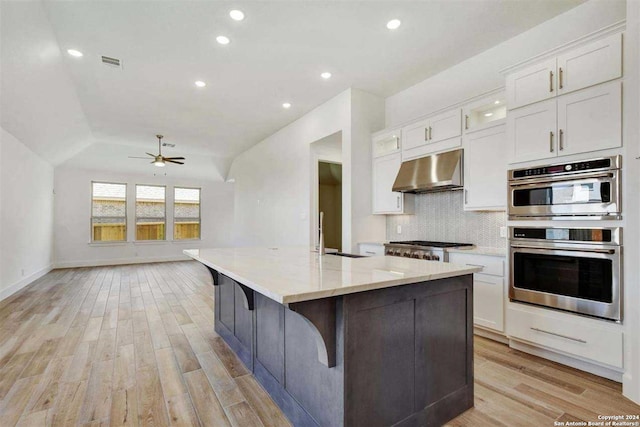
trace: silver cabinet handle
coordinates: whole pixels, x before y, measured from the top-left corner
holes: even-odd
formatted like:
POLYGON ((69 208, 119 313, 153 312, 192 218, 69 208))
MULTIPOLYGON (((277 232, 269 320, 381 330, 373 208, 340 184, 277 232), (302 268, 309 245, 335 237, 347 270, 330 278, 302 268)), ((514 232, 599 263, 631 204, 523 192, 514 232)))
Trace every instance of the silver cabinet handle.
POLYGON ((375 255, 376 253, 372 251, 365 251, 366 255, 367 254, 375 255))
POLYGON ((550 145, 550 152, 554 153, 554 148, 553 139, 554 135, 553 131, 550 131, 550 137, 549 141, 550 145))
POLYGON ((467 204, 468 202, 468 191, 466 188, 464 191, 464 203, 467 204))
POLYGON ((568 336, 544 330, 532 327, 530 327, 530 329, 535 331, 563 338, 577 342, 583 343, 587 343, 588 342, 582 339, 576 338, 575 338, 568 336))
POLYGON ((397 208, 400 209, 400 196, 397 196, 397 208))
POLYGON ((559 132, 559 150, 563 151, 562 150, 564 149, 563 142, 563 135, 564 133, 562 129, 560 129, 559 132))
POLYGON ((469 123, 468 125, 469 120, 469 116, 467 115, 465 115, 465 130, 468 130, 469 128, 469 123))
POLYGON ((467 263, 464 265, 470 266, 483 268, 484 270, 485 266, 484 265, 472 264, 467 263))
POLYGON ((427 141, 429 140, 429 127, 425 127, 425 133, 424 140, 427 141))
POLYGON ((433 127, 429 126, 429 140, 432 140, 432 128, 433 127))
POLYGON ((549 74, 549 91, 552 92, 553 92, 553 78, 554 74, 553 71, 550 71, 549 74))
POLYGON ((562 89, 563 87, 563 70, 561 66, 559 69, 559 89, 562 89))

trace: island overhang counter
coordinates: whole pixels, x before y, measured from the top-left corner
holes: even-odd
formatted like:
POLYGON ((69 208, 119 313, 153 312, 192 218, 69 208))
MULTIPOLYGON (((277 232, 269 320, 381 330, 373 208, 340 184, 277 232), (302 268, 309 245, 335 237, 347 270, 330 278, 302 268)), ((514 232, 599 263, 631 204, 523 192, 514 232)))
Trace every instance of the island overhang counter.
POLYGON ((348 258, 328 254, 321 257, 307 248, 231 248, 184 250, 185 254, 205 265, 212 274, 215 294, 215 330, 234 351, 295 426, 438 426, 473 406, 473 273, 480 271, 479 267, 386 256, 358 258, 348 258))

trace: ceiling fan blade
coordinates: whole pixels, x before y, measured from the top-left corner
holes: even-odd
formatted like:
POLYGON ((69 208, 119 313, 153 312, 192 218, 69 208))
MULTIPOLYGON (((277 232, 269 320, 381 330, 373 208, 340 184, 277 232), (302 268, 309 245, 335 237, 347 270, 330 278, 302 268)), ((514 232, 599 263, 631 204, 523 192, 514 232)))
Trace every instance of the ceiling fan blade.
POLYGON ((141 159, 145 159, 149 160, 148 159, 147 157, 128 156, 128 158, 141 159))
POLYGON ((163 157, 163 159, 168 160, 185 160, 185 158, 183 157, 163 157))
POLYGON ((147 155, 154 157, 156 157, 156 155, 146 152, 147 155))
POLYGON ((185 162, 181 162, 164 158, 164 161, 172 163, 179 164, 183 165, 184 163, 185 162))

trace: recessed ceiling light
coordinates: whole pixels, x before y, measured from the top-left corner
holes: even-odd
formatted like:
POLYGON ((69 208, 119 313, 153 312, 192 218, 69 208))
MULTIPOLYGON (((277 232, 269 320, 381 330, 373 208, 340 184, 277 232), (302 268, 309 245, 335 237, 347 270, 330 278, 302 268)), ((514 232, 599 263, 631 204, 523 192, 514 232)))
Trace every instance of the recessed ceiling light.
POLYGON ((232 10, 229 12, 229 16, 234 20, 238 21, 242 21, 243 20, 245 16, 243 12, 239 10, 232 10))
POLYGON ((489 117, 493 116, 493 113, 491 112, 487 113, 484 114, 485 117, 489 117))
POLYGON ((500 104, 500 100, 497 100, 493 103, 497 105, 500 104))
POLYGON ((73 49, 68 49, 67 52, 70 55, 76 57, 82 57, 83 55, 83 53, 77 50, 73 49))
POLYGON ((224 36, 218 36, 217 35, 216 40, 219 44, 225 45, 229 44, 230 40, 228 37, 224 36))
POLYGON ((397 29, 401 25, 401 21, 398 19, 392 19, 386 25, 388 29, 393 30, 397 29))
POLYGON ((320 74, 323 79, 327 79, 331 78, 332 74, 329 72, 324 72, 320 74))
POLYGON ((287 102, 286 102, 282 104, 282 107, 286 109, 289 109, 291 107, 291 103, 287 102))
POLYGON ((195 84, 196 86, 201 88, 206 86, 206 83, 202 81, 196 81, 195 84))

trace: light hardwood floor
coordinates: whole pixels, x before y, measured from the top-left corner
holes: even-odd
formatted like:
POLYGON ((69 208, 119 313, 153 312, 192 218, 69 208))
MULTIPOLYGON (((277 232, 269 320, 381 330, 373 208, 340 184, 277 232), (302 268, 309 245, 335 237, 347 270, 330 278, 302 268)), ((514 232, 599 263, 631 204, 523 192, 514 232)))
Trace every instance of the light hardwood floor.
MULTIPOLYGON (((213 295, 210 276, 204 267, 193 261, 157 264, 56 270, 0 303, 0 426, 78 425, 105 426, 153 425, 204 426, 289 426, 288 421, 265 392, 213 330, 213 295)), ((516 351, 487 339, 475 338, 475 408, 448 423, 452 426, 552 426, 554 420, 575 420, 596 421, 598 415, 640 414, 640 408, 622 396, 619 384, 516 351)))

